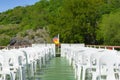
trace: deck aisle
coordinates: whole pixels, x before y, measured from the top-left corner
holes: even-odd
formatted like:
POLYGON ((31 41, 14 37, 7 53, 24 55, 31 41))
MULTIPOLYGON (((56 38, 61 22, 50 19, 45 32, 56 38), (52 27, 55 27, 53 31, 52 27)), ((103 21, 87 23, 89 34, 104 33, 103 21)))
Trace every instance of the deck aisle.
POLYGON ((75 80, 74 76, 74 72, 72 71, 74 71, 71 66, 70 67, 67 60, 66 62, 66 59, 58 57, 53 59, 45 66, 47 67, 43 67, 41 71, 42 75, 41 73, 40 80, 75 80))

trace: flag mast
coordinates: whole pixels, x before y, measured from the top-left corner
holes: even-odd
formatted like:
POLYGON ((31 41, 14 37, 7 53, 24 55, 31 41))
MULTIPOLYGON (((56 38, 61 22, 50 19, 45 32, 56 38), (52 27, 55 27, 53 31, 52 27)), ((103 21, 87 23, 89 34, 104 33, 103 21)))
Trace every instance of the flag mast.
POLYGON ((58 55, 60 53, 59 50, 59 44, 60 44, 59 40, 60 42, 59 37, 59 33, 58 36, 58 43, 59 41, 58 48, 58 55))
POLYGON ((59 33, 58 36, 58 42, 60 42, 59 37, 59 33))

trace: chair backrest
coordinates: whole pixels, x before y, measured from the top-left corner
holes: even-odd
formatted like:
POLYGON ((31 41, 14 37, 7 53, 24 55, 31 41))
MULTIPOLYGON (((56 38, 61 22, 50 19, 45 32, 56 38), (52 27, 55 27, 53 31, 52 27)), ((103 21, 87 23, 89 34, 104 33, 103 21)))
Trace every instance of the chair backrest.
POLYGON ((29 65, 32 61, 33 63, 34 58, 33 57, 33 53, 30 48, 23 48, 19 50, 22 51, 24 54, 27 60, 27 62, 29 65))
POLYGON ((91 67, 93 67, 98 68, 99 66, 99 60, 102 55, 106 53, 103 52, 107 51, 103 49, 99 49, 97 52, 93 52, 90 57, 90 63, 91 67))
POLYGON ((4 57, 1 55, 2 53, 2 51, 0 51, 0 73, 3 71, 4 66, 3 65, 4 61, 4 57))
POLYGON ((19 59, 17 60, 20 66, 22 66, 26 65, 26 56, 24 55, 24 51, 23 53, 20 49, 12 49, 11 51, 15 54, 13 55, 17 57, 15 58, 19 59))
MULTIPOLYGON (((115 52, 111 51, 108 51, 108 53, 103 55, 103 57, 102 55, 99 62, 100 64, 100 68, 99 66, 100 72, 100 76, 105 75, 106 75, 106 80, 116 80, 115 73, 116 71, 114 70, 117 70, 118 66, 120 63, 120 56, 118 56, 115 52)), ((101 76, 101 78, 102 78, 102 77, 101 76)))
POLYGON ((5 51, 0 55, 2 55, 4 59, 4 64, 3 62, 4 69, 8 70, 12 70, 16 68, 16 70, 19 66, 18 60, 14 53, 11 51, 5 51))

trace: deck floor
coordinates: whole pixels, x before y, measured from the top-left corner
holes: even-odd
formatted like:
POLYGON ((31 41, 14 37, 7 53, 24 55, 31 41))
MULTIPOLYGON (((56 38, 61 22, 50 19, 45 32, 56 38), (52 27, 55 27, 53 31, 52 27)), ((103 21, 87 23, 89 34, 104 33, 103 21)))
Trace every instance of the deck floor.
POLYGON ((40 76, 39 79, 36 80, 75 80, 74 75, 74 71, 71 66, 69 66, 68 62, 65 58, 55 57, 57 58, 53 58, 50 62, 46 64, 46 66, 42 68, 40 72, 40 76))

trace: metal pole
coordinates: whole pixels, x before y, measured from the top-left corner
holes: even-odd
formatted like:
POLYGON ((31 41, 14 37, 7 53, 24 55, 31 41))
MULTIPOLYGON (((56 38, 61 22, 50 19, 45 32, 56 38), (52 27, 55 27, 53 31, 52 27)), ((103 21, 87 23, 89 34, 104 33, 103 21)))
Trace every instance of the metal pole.
POLYGON ((58 48, 58 55, 59 53, 59 46, 60 42, 59 37, 59 33, 58 35, 58 43, 59 41, 58 48))

